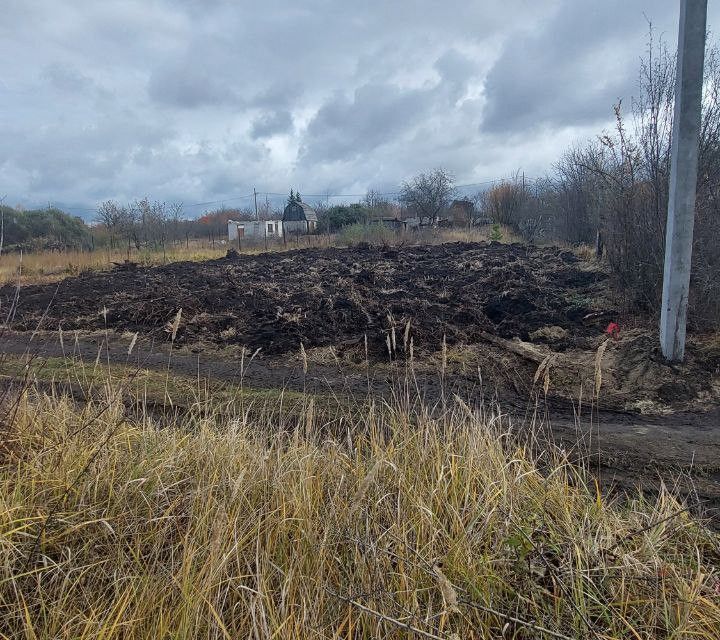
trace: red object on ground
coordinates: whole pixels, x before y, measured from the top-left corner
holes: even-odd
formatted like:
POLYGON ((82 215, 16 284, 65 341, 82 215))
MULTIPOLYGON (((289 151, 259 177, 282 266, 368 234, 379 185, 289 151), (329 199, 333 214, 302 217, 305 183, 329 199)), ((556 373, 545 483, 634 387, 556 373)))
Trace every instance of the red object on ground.
POLYGON ((615 322, 610 322, 606 329, 606 332, 612 339, 617 340, 619 339, 620 329, 619 325, 615 322))

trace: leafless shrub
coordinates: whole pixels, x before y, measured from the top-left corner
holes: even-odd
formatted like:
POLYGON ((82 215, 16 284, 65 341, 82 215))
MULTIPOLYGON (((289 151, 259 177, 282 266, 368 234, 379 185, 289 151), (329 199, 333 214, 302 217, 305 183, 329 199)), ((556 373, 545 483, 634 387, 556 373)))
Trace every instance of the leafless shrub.
POLYGON ((531 244, 537 241, 543 237, 545 233, 545 220, 541 215, 536 217, 532 217, 522 220, 519 225, 519 230, 523 238, 524 239, 531 244))
MULTIPOLYGON (((666 219, 668 206, 676 59, 662 40, 655 39, 651 27, 646 54, 640 65, 638 93, 626 111, 621 101, 615 107, 615 127, 584 146, 568 150, 555 166, 553 176, 538 190, 544 193, 524 202, 541 208, 540 200, 550 204, 548 222, 554 236, 572 243, 592 242, 600 231, 606 250, 606 256, 627 308, 655 311, 659 308, 662 289, 666 219)), ((720 192, 720 49, 714 44, 709 46, 706 59, 696 210, 695 237, 691 294, 692 317, 696 324, 706 324, 720 317, 720 211, 718 203, 720 192)), ((511 219, 521 207, 517 203, 517 187, 505 187, 490 195, 494 216, 511 219)))
POLYGON ((486 191, 481 202, 481 207, 485 215, 494 222, 517 228, 520 222, 527 199, 527 193, 523 185, 516 180, 503 181, 486 191))
POLYGON ((427 173, 420 174, 408 182, 403 183, 399 199, 401 203, 414 215, 418 217, 423 224, 432 224, 437 223, 442 213, 447 209, 454 191, 452 176, 444 169, 439 168, 427 173))

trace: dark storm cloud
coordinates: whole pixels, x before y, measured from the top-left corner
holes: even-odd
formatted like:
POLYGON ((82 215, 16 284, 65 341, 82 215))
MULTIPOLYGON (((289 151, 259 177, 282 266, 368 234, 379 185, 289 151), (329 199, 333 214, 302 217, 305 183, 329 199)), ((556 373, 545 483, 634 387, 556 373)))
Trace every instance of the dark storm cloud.
POLYGON ((648 25, 638 4, 621 0, 611 0, 601 3, 575 2, 565 2, 544 25, 514 34, 506 40, 499 58, 488 75, 485 85, 487 104, 482 126, 483 132, 516 134, 536 128, 586 125, 590 123, 607 120, 613 104, 633 93, 637 76, 637 62, 642 52, 639 48, 648 25))
POLYGON ((431 92, 422 90, 402 91, 391 85, 370 84, 359 87, 350 99, 338 93, 322 106, 307 128, 302 155, 304 161, 330 162, 341 159, 350 160, 359 155, 368 153, 395 139, 416 122, 429 108, 431 92))
POLYGON ((266 113, 256 118, 252 123, 251 136, 254 139, 264 138, 287 132, 292 129, 293 121, 291 113, 288 111, 283 110, 266 113))
MULTIPOLYGON (((233 0, 78 0, 72 3, 8 1, 0 23, 0 123, 0 194, 8 193, 8 202, 30 205, 59 201, 93 204, 107 197, 127 199, 143 196, 191 201, 222 200, 257 189, 283 192, 293 185, 306 192, 331 190, 354 193, 379 185, 389 188, 420 170, 445 165, 463 183, 506 175, 518 167, 541 172, 574 137, 590 137, 612 120, 611 103, 632 93, 647 26, 644 14, 653 19, 672 46, 676 36, 677 2, 640 0, 505 0, 501 2, 349 0, 271 0, 261 3, 233 0)), ((719 10, 710 5, 711 29, 719 10)))
POLYGON ((76 184, 80 176, 84 176, 83 188, 88 188, 95 183, 113 182, 129 165, 134 164, 134 156, 144 150, 149 153, 171 137, 173 133, 164 128, 146 124, 130 113, 116 115, 110 120, 85 121, 81 124, 67 122, 29 132, 17 129, 10 129, 5 132, 5 142, 15 150, 12 159, 13 166, 28 173, 28 187, 33 190, 63 192, 69 184, 76 184))
POLYGON ((467 85, 468 81, 479 74, 478 64, 467 56, 454 49, 449 49, 442 54, 436 61, 434 65, 450 93, 450 97, 456 100, 462 97, 467 85))
POLYGON ((338 93, 324 103, 308 126, 301 154, 301 160, 315 162, 333 162, 339 160, 350 160, 377 150, 384 145, 396 143, 407 134, 411 133, 426 120, 440 111, 446 114, 455 109, 454 102, 464 95, 468 81, 477 73, 477 68, 470 59, 452 48, 439 57, 433 66, 440 76, 439 80, 430 86, 412 89, 402 89, 392 84, 369 83, 359 87, 350 98, 338 93))
POLYGON ((58 90, 66 92, 81 92, 87 89, 94 87, 93 81, 73 67, 56 63, 46 66, 41 77, 51 86, 58 90))
POLYGON ((192 65, 179 64, 164 67, 156 70, 152 73, 148 86, 149 96, 156 102, 173 107, 186 108, 194 108, 205 106, 239 105, 241 101, 237 91, 231 86, 217 78, 211 68, 197 68, 192 65))
POLYGON ((270 109, 277 108, 288 109, 301 98, 303 91, 302 85, 297 81, 290 80, 287 82, 281 83, 277 82, 264 87, 251 97, 248 98, 248 104, 253 107, 270 109))

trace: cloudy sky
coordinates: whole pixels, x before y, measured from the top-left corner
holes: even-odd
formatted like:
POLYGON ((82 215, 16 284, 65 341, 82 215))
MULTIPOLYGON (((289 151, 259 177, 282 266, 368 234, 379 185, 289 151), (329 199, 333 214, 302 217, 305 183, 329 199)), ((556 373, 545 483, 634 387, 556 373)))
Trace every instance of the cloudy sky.
MULTIPOLYGON (((57 203, 79 213, 108 198, 128 200, 143 196, 188 202, 225 201, 228 206, 249 204, 237 198, 250 192, 284 192, 356 194, 371 188, 392 191, 400 181, 432 167, 446 166, 461 184, 481 182, 522 170, 530 177, 544 172, 567 145, 593 136, 609 125, 613 102, 634 94, 639 59, 646 45, 648 21, 675 47, 678 0, 263 0, 66 0, 4 0, 0 28, 0 193, 8 204, 30 206, 57 203)), ((720 3, 710 2, 708 28, 720 23, 720 3)))

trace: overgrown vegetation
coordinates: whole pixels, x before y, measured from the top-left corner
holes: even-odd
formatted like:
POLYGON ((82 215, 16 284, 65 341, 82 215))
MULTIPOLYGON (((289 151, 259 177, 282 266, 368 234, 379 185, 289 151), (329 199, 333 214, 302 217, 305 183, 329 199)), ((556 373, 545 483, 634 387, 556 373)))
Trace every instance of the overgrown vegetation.
POLYGON ((71 216, 55 208, 31 210, 20 210, 10 207, 0 205, 1 233, 1 247, 3 252, 20 250, 29 251, 57 250, 62 249, 89 250, 92 246, 92 238, 88 228, 80 218, 71 216))
POLYGON ((356 224, 367 222, 369 215, 368 210, 362 204, 356 203, 348 205, 337 205, 322 209, 319 213, 318 220, 318 231, 322 233, 325 232, 336 232, 345 227, 356 224))
MULTIPOLYGON (((511 226, 529 241, 557 239, 572 243, 593 243, 599 238, 616 280, 617 289, 629 309, 654 312, 659 308, 662 289, 666 217, 668 204, 670 160, 675 83, 675 57, 662 42, 655 41, 651 31, 647 54, 640 67, 638 93, 627 110, 621 102, 615 106, 615 130, 603 133, 595 140, 567 151, 556 164, 554 172, 547 177, 527 185, 518 178, 500 183, 486 192, 482 199, 483 210, 496 221, 511 226)), ((720 311, 720 211, 717 195, 720 188, 720 51, 717 44, 710 44, 706 56, 692 277, 690 322, 701 327, 716 324, 720 311)))
POLYGON ((151 411, 127 414, 127 389, 116 381, 106 387, 105 396, 82 406, 28 387, 5 412, 0 473, 0 632, 7 638, 219 638, 396 637, 459 638, 482 637, 543 638, 716 638, 720 625, 717 537, 692 518, 667 490, 651 501, 638 495, 624 502, 601 494, 585 467, 572 464, 563 451, 549 446, 536 458, 533 437, 519 438, 498 414, 472 409, 460 401, 432 414, 407 396, 392 406, 374 403, 319 413, 311 400, 288 422, 275 402, 240 412, 227 403, 199 402, 183 414, 164 419, 151 411))

